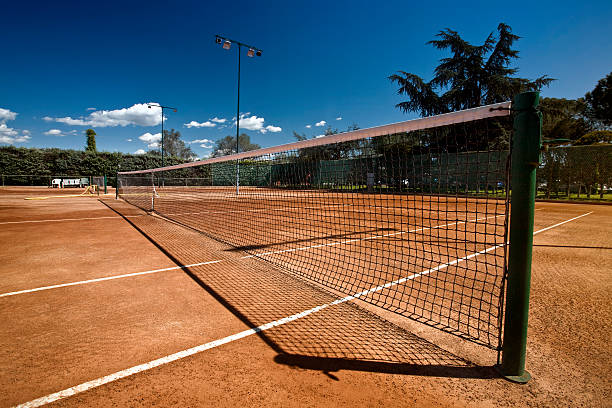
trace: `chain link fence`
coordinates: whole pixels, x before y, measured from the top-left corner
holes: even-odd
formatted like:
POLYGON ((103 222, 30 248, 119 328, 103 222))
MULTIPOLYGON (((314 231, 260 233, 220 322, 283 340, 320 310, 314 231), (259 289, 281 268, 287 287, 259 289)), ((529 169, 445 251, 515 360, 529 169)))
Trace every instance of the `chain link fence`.
POLYGON ((612 144, 598 145, 562 147, 551 148, 542 153, 542 160, 537 175, 537 199, 585 200, 612 201, 612 144))

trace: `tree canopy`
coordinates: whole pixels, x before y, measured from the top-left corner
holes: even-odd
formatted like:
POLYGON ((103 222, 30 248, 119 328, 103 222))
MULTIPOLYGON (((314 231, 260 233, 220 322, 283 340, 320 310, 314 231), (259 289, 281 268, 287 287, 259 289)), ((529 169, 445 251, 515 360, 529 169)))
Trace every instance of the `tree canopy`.
POLYGON ((579 139, 575 141, 574 145, 590 145, 597 144, 612 143, 612 131, 608 130, 596 130, 591 132, 587 133, 579 138, 579 139))
POLYGON ((97 152, 95 136, 96 136, 96 132, 92 129, 87 129, 86 132, 86 146, 85 150, 89 152, 97 152))
POLYGON ((440 50, 449 50, 452 56, 441 59, 435 70, 434 78, 428 83, 418 75, 404 71, 399 71, 388 78, 399 85, 398 94, 407 96, 408 100, 397 104, 396 107, 405 112, 419 112, 421 116, 435 115, 510 100, 515 94, 530 90, 537 90, 555 80, 544 75, 532 80, 513 76, 518 72, 518 68, 510 66, 511 61, 518 58, 519 52, 511 47, 520 37, 512 33, 511 27, 501 22, 497 28, 497 36, 492 31, 482 45, 473 45, 462 38, 459 33, 449 28, 442 30, 436 35, 437 39, 427 42, 440 50))
POLYGON ((585 104, 581 99, 576 100, 559 98, 541 98, 539 108, 543 116, 542 134, 544 139, 570 139, 572 142, 577 140, 587 133, 592 130, 592 124, 584 117, 585 104))
POLYGON ((172 157, 176 157, 182 159, 189 160, 195 157, 196 155, 189 146, 188 147, 182 139, 181 141, 181 136, 180 132, 174 129, 169 130, 164 130, 164 148, 167 155, 172 157))
POLYGON ((600 123, 605 127, 609 127, 612 126, 612 72, 605 77, 599 80, 597 85, 591 92, 587 92, 585 96, 586 109, 585 112, 590 119, 600 123))
MULTIPOLYGON (((217 157, 236 153, 236 138, 229 135, 225 137, 216 141, 211 157, 217 157)), ((259 149, 261 145, 251 143, 249 135, 244 133, 239 136, 238 140, 239 146, 239 151, 242 152, 254 150, 259 149)))
MULTIPOLYGON (((311 147, 300 149, 298 153, 300 158, 304 160, 334 160, 349 157, 354 150, 358 148, 360 142, 356 141, 349 141, 326 145, 311 147)), ((340 130, 330 127, 329 125, 322 136, 327 136, 340 133, 340 130)), ((309 138, 304 134, 300 134, 294 131, 293 134, 298 141, 306 140, 309 138)), ((349 132, 361 129, 356 123, 348 126, 345 132, 349 132)))

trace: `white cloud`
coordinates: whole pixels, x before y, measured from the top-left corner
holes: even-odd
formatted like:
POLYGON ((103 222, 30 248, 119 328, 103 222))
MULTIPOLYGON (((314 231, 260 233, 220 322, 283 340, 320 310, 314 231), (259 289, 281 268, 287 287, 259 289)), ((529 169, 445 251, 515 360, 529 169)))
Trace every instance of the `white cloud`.
POLYGON ((342 117, 338 117, 337 116, 336 121, 339 121, 343 119, 342 117))
POLYGON ((192 144, 199 144, 199 146, 206 149, 210 149, 213 148, 214 143, 215 142, 209 139, 195 139, 197 140, 188 141, 185 143, 192 144))
POLYGON ((89 111, 94 111, 97 109, 94 107, 90 107, 85 110, 89 111))
POLYGON ((161 133, 152 134, 148 132, 138 137, 138 139, 146 143, 147 143, 148 148, 158 148, 160 145, 161 138, 161 133))
POLYGON ((46 135, 53 136, 65 136, 65 134, 63 134, 61 130, 57 129, 51 129, 43 133, 46 135))
POLYGON ((62 118, 54 118, 53 120, 60 123, 64 123, 68 125, 87 126, 88 124, 85 120, 81 119, 74 119, 70 117, 66 117, 62 118))
POLYGON ((18 114, 15 112, 13 112, 8 109, 0 108, 0 123, 4 123, 10 120, 15 120, 15 119, 18 114))
POLYGON ((320 138, 325 136, 326 135, 323 134, 315 136, 315 138, 320 138))
POLYGON ((305 127, 309 129, 313 126, 311 125, 306 125, 305 127))
POLYGON ((25 130, 19 136, 19 131, 15 129, 8 127, 5 123, 0 123, 0 144, 6 144, 23 143, 27 142, 31 139, 30 132, 25 130))
POLYGON ((128 142, 133 142, 133 139, 129 138, 125 140, 128 142))
POLYGON ((265 127, 266 130, 273 133, 281 132, 282 130, 282 128, 280 127, 270 125, 265 127))
POLYGON ((208 119, 211 121, 217 123, 224 123, 228 120, 224 118, 218 118, 216 117, 212 119, 208 119))
POLYGON ((106 110, 94 111, 85 117, 73 118, 68 116, 59 118, 43 117, 44 121, 53 121, 70 125, 75 126, 109 127, 134 125, 143 126, 157 126, 161 121, 161 108, 154 106, 149 108, 147 103, 133 104, 131 107, 114 110, 106 110))
POLYGON ((322 120, 321 121, 316 123, 315 126, 320 127, 324 126, 328 123, 326 121, 322 120))
POLYGON ((14 129, 9 127, 4 123, 0 123, 0 136, 11 137, 18 135, 18 131, 14 129))
POLYGON ((26 130, 22 130, 19 136, 19 130, 7 126, 6 122, 10 120, 14 120, 18 114, 7 109, 0 108, 0 144, 6 144, 23 143, 28 142, 31 138, 30 131, 26 130))
POLYGON ((24 143, 28 142, 31 138, 30 136, 24 135, 16 137, 14 137, 8 136, 2 133, 1 124, 0 126, 0 144, 9 144, 20 143, 24 143))
POLYGON ((139 149, 135 151, 134 154, 139 155, 144 154, 147 152, 143 149, 139 149))
MULTIPOLYGON (((265 118, 261 117, 257 117, 256 115, 248 116, 249 113, 240 115, 240 128, 243 129, 255 131, 258 131, 262 133, 266 133, 269 131, 274 133, 282 131, 282 128, 276 126, 270 125, 264 127, 265 118)), ((236 126, 236 122, 234 119, 234 126, 236 126)))
POLYGON ((248 117, 244 114, 240 116, 240 127, 244 129, 256 131, 262 131, 265 118, 262 117, 258 117, 255 115, 248 117))
POLYGON ((187 127, 187 128, 191 128, 194 127, 198 128, 203 127, 215 127, 216 125, 217 124, 210 122, 212 121, 208 121, 200 123, 196 121, 192 121, 189 123, 183 125, 187 127))

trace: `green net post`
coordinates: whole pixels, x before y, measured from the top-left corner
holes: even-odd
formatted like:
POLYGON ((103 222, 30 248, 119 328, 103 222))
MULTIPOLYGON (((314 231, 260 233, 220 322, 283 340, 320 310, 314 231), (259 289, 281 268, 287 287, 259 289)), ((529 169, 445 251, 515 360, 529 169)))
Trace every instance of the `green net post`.
POLYGON ((103 177, 104 185, 104 194, 107 194, 108 190, 107 192, 107 177, 105 173, 103 177))
POLYGON ((115 185, 116 193, 116 199, 118 199, 119 185, 119 179, 118 172, 116 172, 116 187, 115 185))
POLYGON ((512 108, 515 112, 512 154, 511 209, 510 222, 510 242, 504 330, 502 351, 501 374, 507 379, 514 382, 525 383, 532 377, 525 369, 525 362, 531 273, 536 185, 536 170, 539 166, 542 141, 541 137, 542 115, 537 109, 539 98, 539 92, 527 92, 515 96, 512 108))

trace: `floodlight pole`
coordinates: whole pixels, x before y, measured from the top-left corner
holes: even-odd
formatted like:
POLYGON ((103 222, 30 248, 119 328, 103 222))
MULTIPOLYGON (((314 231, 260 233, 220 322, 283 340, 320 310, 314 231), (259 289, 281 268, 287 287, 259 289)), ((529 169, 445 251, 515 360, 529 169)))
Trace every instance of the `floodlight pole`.
MULTIPOLYGON (((224 48, 227 43, 227 48, 228 50, 232 43, 236 43, 238 46, 238 64, 237 87, 237 99, 236 130, 236 154, 239 153, 239 133, 240 111, 240 91, 241 57, 241 47, 244 46, 249 48, 248 56, 251 57, 254 55, 261 56, 262 50, 250 45, 224 37, 217 35, 215 37, 217 44, 223 44, 224 48)), ((239 195, 239 160, 236 161, 236 195, 239 195)))
MULTIPOLYGON (((237 120, 236 129, 236 154, 240 153, 239 152, 239 133, 240 111, 240 87, 241 55, 241 43, 238 43, 238 59, 237 92, 237 112, 236 116, 237 120)), ((236 195, 239 195, 239 161, 237 158, 236 165, 236 195)))
POLYGON ((164 167, 164 134, 164 109, 171 109, 175 112, 177 112, 177 109, 173 107, 165 106, 164 106, 160 104, 148 104, 148 108, 155 107, 160 107, 161 109, 161 154, 162 160, 161 167, 164 167))

